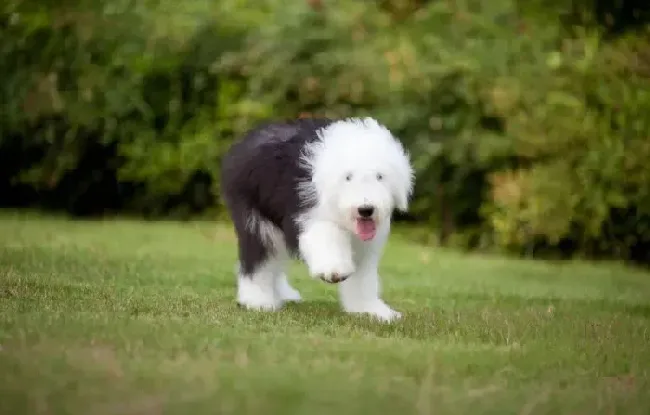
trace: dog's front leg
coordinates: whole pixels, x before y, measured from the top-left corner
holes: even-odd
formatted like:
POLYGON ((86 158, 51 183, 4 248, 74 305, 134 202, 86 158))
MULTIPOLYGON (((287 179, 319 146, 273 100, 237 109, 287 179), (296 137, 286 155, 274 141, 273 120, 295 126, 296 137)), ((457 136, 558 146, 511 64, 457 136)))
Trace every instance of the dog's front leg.
POLYGON ((340 284, 339 289, 340 299, 343 309, 349 313, 364 313, 369 314, 383 322, 390 322, 401 318, 401 313, 392 309, 380 297, 380 279, 378 273, 379 254, 372 253, 359 264, 357 270, 345 281, 340 284))
POLYGON ((312 277, 321 279, 327 282, 336 283, 343 281, 349 277, 355 270, 352 254, 350 235, 334 223, 326 221, 309 221, 304 226, 299 238, 299 249, 312 277))

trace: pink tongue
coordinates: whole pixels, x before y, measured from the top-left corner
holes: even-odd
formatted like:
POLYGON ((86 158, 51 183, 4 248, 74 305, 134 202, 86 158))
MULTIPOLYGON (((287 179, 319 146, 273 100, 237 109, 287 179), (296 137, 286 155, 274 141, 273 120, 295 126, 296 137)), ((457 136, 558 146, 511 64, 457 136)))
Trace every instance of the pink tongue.
POLYGON ((356 223, 356 227, 357 233, 360 238, 365 241, 372 239, 376 233, 376 226, 374 221, 372 220, 361 219, 357 219, 356 223))

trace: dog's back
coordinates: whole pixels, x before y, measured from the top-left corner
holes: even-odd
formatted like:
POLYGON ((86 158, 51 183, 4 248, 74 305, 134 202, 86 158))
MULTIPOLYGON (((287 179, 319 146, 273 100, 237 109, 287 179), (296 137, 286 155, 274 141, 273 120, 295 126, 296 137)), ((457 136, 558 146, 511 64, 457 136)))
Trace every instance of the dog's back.
POLYGON ((299 196, 297 186, 299 181, 309 180, 309 174, 299 161, 304 145, 317 139, 317 131, 335 122, 328 119, 300 119, 286 122, 269 122, 253 128, 231 147, 222 159, 221 172, 221 191, 222 197, 236 225, 252 215, 258 215, 289 235, 287 239, 293 239, 294 226, 292 219, 304 205, 299 196))

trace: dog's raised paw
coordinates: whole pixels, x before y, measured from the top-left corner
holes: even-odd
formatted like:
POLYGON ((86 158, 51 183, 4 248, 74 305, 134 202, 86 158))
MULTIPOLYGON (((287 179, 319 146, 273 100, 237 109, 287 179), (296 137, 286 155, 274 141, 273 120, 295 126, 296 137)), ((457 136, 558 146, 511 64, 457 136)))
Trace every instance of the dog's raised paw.
POLYGON ((336 284, 344 281, 349 278, 350 274, 341 274, 336 272, 334 273, 329 274, 325 274, 321 273, 316 276, 323 281, 324 281, 331 284, 336 284))
POLYGON ((318 258, 318 261, 314 261, 309 268, 310 270, 310 275, 315 278, 320 279, 328 283, 336 284, 346 280, 355 272, 354 264, 349 260, 322 261, 322 258, 318 258))

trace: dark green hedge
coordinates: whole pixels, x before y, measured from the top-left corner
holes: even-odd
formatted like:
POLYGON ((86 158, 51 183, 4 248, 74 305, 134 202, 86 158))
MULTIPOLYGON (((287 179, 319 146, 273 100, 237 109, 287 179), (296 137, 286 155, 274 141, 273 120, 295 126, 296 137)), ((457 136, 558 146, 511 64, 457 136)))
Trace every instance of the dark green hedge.
POLYGON ((219 213, 218 167, 221 154, 236 137, 261 119, 316 115, 329 116, 373 115, 384 122, 409 145, 418 174, 412 217, 443 242, 473 248, 503 248, 521 252, 574 254, 583 253, 649 260, 650 235, 650 43, 648 36, 648 8, 641 2, 467 0, 463 1, 387 0, 379 1, 231 0, 72 1, 63 3, 9 0, 0 7, 1 46, 0 193, 3 206, 35 206, 68 210, 74 214, 135 213, 152 217, 219 213))

